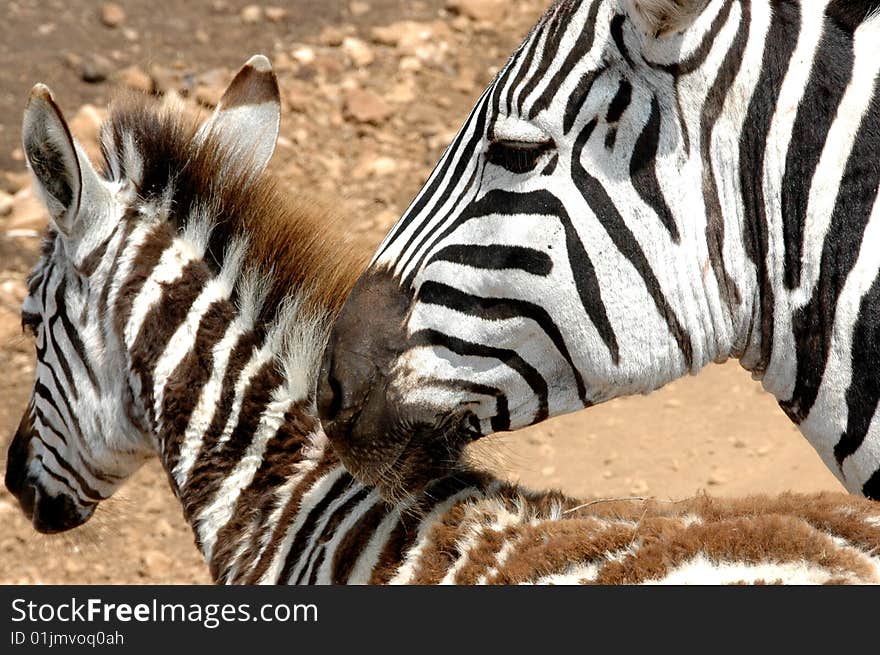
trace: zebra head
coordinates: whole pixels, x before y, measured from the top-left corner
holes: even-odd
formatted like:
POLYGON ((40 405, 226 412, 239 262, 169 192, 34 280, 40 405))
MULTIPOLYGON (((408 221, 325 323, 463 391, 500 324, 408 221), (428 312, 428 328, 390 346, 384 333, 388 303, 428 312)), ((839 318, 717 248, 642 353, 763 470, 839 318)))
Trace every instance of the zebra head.
POLYGON ((647 392, 715 360, 752 351, 755 278, 739 223, 725 226, 720 206, 736 189, 732 176, 716 181, 715 173, 733 168, 724 152, 735 152, 748 98, 760 72, 763 39, 779 3, 727 0, 571 0, 555 2, 482 96, 420 193, 383 242, 340 314, 326 352, 319 388, 319 408, 330 438, 346 463, 364 482, 400 484, 410 489, 457 461, 463 444, 489 433, 514 429, 621 395, 647 392), (749 48, 749 29, 758 34, 758 47, 749 48), (711 146, 715 167, 705 167, 711 146))
MULTIPOLYGON (((131 279, 150 275, 138 269, 138 247, 147 248, 144 235, 168 218, 175 173, 169 172, 169 189, 145 188, 141 178, 147 156, 129 134, 116 133, 111 123, 104 126, 101 139, 107 169, 99 173, 72 135, 48 88, 38 84, 31 92, 23 119, 23 143, 35 190, 48 210, 50 222, 40 258, 28 279, 28 294, 22 305, 22 327, 34 336, 36 345, 36 378, 30 401, 9 449, 5 481, 38 531, 49 533, 72 529, 89 519, 100 501, 107 498, 157 450, 140 379, 130 371, 130 321, 120 317, 115 306, 131 286, 131 279)), ((202 125, 193 147, 210 148, 223 147, 224 161, 239 181, 243 165, 258 175, 274 150, 279 118, 277 82, 266 57, 256 56, 244 66, 227 90, 211 119, 202 125)), ((211 173, 222 183, 223 170, 211 173)), ((174 109, 168 109, 168 120, 174 122, 174 109)))

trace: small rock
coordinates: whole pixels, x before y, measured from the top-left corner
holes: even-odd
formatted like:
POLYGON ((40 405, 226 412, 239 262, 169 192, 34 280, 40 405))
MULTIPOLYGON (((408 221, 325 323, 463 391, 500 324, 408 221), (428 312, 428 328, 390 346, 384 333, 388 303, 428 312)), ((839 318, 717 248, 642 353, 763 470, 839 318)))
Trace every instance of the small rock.
POLYGON ((161 94, 166 94, 172 91, 176 91, 182 86, 182 75, 178 72, 157 64, 150 65, 150 75, 153 81, 154 92, 161 94))
POLYGON ((613 471, 609 469, 605 469, 602 474, 603 478, 608 479, 612 478, 614 475, 613 471))
POLYGON ((153 78, 138 66, 133 65, 123 69, 114 76, 116 82, 120 85, 133 90, 148 94, 152 93, 154 89, 154 83, 153 78))
POLYGON ((119 26, 125 21, 126 15, 122 7, 115 3, 106 3, 101 6, 100 13, 101 22, 106 26, 111 28, 115 28, 119 26))
POLYGON ((707 484, 711 486, 719 486, 724 484, 727 482, 727 478, 719 471, 716 471, 711 474, 707 480, 707 484))
POLYGON ((292 111, 302 113, 306 112, 310 104, 313 95, 308 86, 304 84, 290 84, 290 87, 285 97, 286 97, 288 108, 292 111))
POLYGON ((283 8, 275 6, 267 6, 264 10, 264 14, 267 21, 274 23, 279 23, 286 19, 287 15, 287 10, 283 8))
POLYGON ((353 37, 345 37, 341 46, 343 50, 357 67, 362 67, 367 66, 373 62, 375 57, 369 46, 363 40, 353 37))
POLYGON ((649 486, 646 480, 638 479, 633 481, 631 485, 629 490, 631 494, 636 495, 643 495, 647 493, 649 489, 649 486))
POLYGON ((220 68, 209 71, 198 76, 195 81, 195 97, 196 101, 205 106, 211 108, 215 107, 219 102, 227 86, 230 77, 229 73, 224 69, 220 68))
POLYGON ((203 30, 199 29, 194 32, 194 37, 197 42, 202 45, 206 44, 210 42, 210 37, 208 33, 203 30))
POLYGON ((13 210, 11 214, 4 222, 7 234, 11 231, 29 230, 40 233, 45 227, 47 222, 47 216, 45 208, 32 191, 31 187, 26 187, 15 194, 13 198, 13 210))
POLYGON ((137 41, 139 38, 139 33, 134 29, 127 27, 122 29, 122 33, 124 38, 129 41, 137 41))
POLYGON ((329 47, 338 47, 342 44, 346 34, 340 29, 334 26, 328 26, 322 30, 318 38, 320 44, 329 47))
POLYGON ((96 54, 92 54, 83 58, 80 67, 80 75, 83 81, 90 83, 99 83, 105 81, 113 71, 114 67, 111 61, 102 55, 96 54))
POLYGON ((555 474, 556 470, 554 466, 546 466, 541 469, 541 475, 544 477, 550 477, 555 474))
POLYGON ((349 5, 350 12, 355 16, 360 16, 370 11, 371 7, 369 3, 359 0, 353 0, 349 5))
POLYGON ((468 17, 473 20, 482 21, 497 21, 503 17, 508 10, 508 0, 446 0, 445 6, 450 12, 468 17))
POLYGON ((345 95, 344 110, 346 117, 359 123, 379 124, 388 119, 394 112, 393 108, 374 92, 357 88, 348 90, 345 95))
POLYGON ((14 194, 26 187, 30 184, 31 178, 30 173, 26 171, 16 172, 8 171, 0 174, 0 188, 10 194, 14 194))
POLYGON ((141 555, 139 573, 144 576, 153 579, 160 579, 167 576, 171 568, 172 560, 168 555, 163 552, 155 550, 149 550, 141 555))
POLYGON ((263 9, 257 5, 246 5, 241 11, 239 15, 241 22, 245 24, 255 24, 261 21, 263 17, 263 9))
POLYGON ((293 58, 301 64, 307 65, 313 63, 317 57, 313 48, 306 46, 301 46, 293 51, 292 54, 293 58))

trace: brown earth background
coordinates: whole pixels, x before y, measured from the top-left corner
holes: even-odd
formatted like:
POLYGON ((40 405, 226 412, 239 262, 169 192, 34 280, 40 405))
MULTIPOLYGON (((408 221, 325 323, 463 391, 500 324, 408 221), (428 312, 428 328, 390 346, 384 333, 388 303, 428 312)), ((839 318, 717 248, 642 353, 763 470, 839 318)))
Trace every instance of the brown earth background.
MULTIPOLYGON (((0 464, 5 470, 5 446, 19 420, 32 385, 34 344, 20 333, 19 314, 25 275, 36 259, 45 217, 30 192, 19 146, 20 118, 29 87, 38 81, 49 84, 81 140, 92 147, 105 104, 121 86, 157 93, 178 93, 208 108, 215 102, 236 69, 254 52, 269 55, 277 71, 283 95, 282 136, 271 167, 292 187, 317 191, 333 199, 372 250, 421 186, 480 94, 550 0, 294 0, 271 7, 230 0, 124 2, 111 7, 83 0, 11 0, 4 4, 4 37, 0 42, 0 435, 4 446, 0 464)), ((537 488, 556 487, 576 496, 681 498, 703 491, 718 495, 842 489, 769 395, 733 361, 679 382, 649 396, 622 399, 513 434, 482 441, 472 458, 511 478, 537 488)), ((5 488, 0 491, 0 583, 206 583, 210 579, 157 462, 145 467, 83 527, 63 536, 36 535, 5 488)))

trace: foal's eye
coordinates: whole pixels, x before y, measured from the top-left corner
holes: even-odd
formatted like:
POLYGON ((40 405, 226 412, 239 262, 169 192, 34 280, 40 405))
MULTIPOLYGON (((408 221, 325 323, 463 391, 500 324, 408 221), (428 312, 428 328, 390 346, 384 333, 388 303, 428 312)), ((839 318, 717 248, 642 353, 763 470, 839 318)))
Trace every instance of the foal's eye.
POLYGON ((542 155, 550 150, 553 145, 553 141, 533 142, 501 140, 490 143, 487 154, 488 161, 513 173, 520 174, 528 172, 534 169, 542 155))
POLYGON ((21 317, 22 327, 22 331, 30 333, 32 336, 36 336, 36 332, 41 320, 40 315, 32 312, 22 311, 21 317))

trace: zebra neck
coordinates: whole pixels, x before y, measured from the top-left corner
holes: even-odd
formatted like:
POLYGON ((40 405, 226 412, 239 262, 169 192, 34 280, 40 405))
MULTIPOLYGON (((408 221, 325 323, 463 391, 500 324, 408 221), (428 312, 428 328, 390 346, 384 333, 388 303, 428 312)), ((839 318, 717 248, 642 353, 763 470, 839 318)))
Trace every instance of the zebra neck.
POLYGON ((294 298, 276 311, 273 323, 263 326, 258 298, 247 297, 249 286, 225 266, 216 274, 202 259, 199 249, 162 226, 130 239, 135 245, 129 269, 123 272, 116 309, 129 357, 130 384, 136 392, 148 429, 198 544, 215 573, 216 544, 235 542, 256 524, 269 520, 280 490, 297 493, 295 481, 329 457, 313 444, 322 436, 314 411, 311 384, 314 352, 319 353, 326 326, 294 298))

